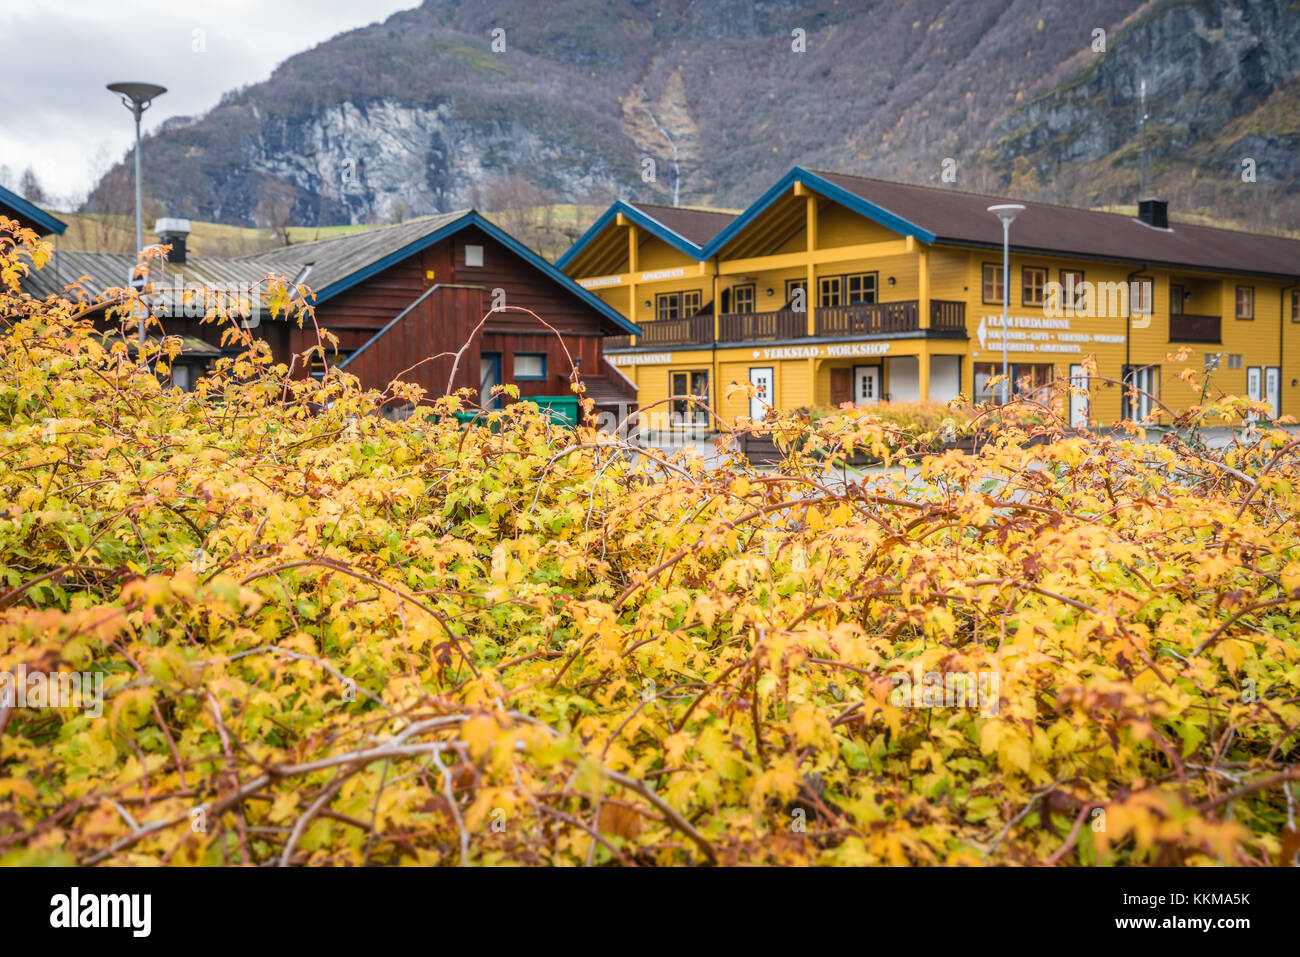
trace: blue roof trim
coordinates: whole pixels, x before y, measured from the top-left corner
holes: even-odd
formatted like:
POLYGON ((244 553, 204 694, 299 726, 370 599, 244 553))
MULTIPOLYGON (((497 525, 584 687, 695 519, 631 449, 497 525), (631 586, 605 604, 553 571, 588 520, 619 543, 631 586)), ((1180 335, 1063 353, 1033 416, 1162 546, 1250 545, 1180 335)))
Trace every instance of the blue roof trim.
POLYGON ((798 181, 818 193, 887 228, 906 236, 913 236, 929 245, 937 238, 935 234, 851 193, 816 174, 796 166, 708 243, 702 250, 703 258, 712 257, 798 181))
POLYGON ((707 258, 703 248, 693 243, 647 214, 626 202, 618 199, 556 262, 556 267, 562 269, 616 218, 617 214, 621 213, 654 235, 695 260, 701 261, 707 258))
POLYGON ((537 254, 475 211, 471 211, 463 216, 416 240, 359 270, 316 291, 315 300, 318 305, 432 245, 471 226, 476 226, 545 275, 575 295, 582 301, 632 335, 640 335, 641 330, 609 305, 579 285, 537 254))
POLYGON ((46 233, 63 234, 67 227, 66 223, 45 212, 16 194, 0 185, 0 205, 8 206, 24 217, 33 221, 43 228, 46 233))

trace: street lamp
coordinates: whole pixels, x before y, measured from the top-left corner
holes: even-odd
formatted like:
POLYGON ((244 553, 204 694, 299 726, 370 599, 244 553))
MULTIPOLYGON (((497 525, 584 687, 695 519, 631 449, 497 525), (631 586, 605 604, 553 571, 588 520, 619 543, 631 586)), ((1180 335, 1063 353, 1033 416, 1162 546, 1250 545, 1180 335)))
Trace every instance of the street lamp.
POLYGON ((987 208, 999 218, 1003 227, 1003 273, 1004 289, 1002 318, 1003 376, 1004 403, 1009 400, 1009 389, 1010 385, 1009 374, 1007 335, 1008 331, 1010 289, 1009 270, 1009 233, 1010 225, 1019 213, 1025 210, 1025 205, 1010 203, 993 205, 987 208))
MULTIPOLYGON (((141 176, 141 116, 155 98, 166 92, 166 88, 155 84, 135 82, 119 82, 107 85, 107 89, 121 95, 123 105, 132 111, 135 122, 135 211, 136 233, 136 256, 143 247, 142 185, 141 176)), ((146 319, 142 316, 139 323, 139 337, 142 350, 146 335, 146 319)))

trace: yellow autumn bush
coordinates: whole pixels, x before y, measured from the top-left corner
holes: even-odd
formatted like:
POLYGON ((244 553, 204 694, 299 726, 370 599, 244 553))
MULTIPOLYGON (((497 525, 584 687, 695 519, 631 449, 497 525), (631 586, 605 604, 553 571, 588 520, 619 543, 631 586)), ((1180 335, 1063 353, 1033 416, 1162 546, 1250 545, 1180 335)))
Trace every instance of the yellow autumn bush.
MULTIPOLYGON (((377 397, 336 371, 322 381, 295 378, 256 341, 186 393, 162 385, 174 341, 143 356, 93 334, 88 303, 24 297, 16 282, 46 254, 29 233, 0 241, 0 673, 99 676, 103 708, 19 704, 13 679, 0 706, 0 860, 6 863, 163 864, 913 864, 1278 863, 1292 856, 1300 685, 1297 441, 1280 428, 1217 452, 1196 441, 1197 420, 1245 404, 1225 397, 1191 412, 1160 442, 1063 434, 1029 449, 1023 429, 1010 424, 974 457, 954 451, 913 461, 896 431, 862 416, 832 440, 911 467, 848 480, 799 450, 770 472, 636 451, 609 434, 558 428, 521 402, 465 430, 448 414, 468 398, 441 398, 400 423, 376 414, 377 397)), ((277 289, 278 321, 307 321, 277 289)), ((819 425, 782 420, 817 446, 819 425)), ((133 292, 118 292, 113 309, 140 309, 133 292)))

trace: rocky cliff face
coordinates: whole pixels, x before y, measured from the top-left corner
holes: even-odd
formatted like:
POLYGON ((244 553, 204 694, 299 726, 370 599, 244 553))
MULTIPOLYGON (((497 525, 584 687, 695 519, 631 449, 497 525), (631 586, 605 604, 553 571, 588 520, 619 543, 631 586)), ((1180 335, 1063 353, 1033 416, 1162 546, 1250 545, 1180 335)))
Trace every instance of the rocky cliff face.
POLYGON ((501 158, 527 159, 528 166, 551 171, 538 179, 557 195, 580 196, 619 186, 618 176, 607 158, 579 143, 548 137, 547 130, 520 117, 485 125, 460 117, 449 103, 428 106, 387 97, 361 103, 341 102, 300 117, 271 116, 250 142, 246 154, 251 169, 292 187, 305 201, 310 216, 313 196, 328 220, 355 223, 387 221, 406 215, 474 206, 479 186, 502 171, 501 158))
MULTIPOLYGON (((1198 209, 1264 227, 1300 229, 1300 13, 1291 0, 863 0, 761 0, 555 0, 541 5, 509 0, 427 0, 423 7, 336 38, 289 60, 266 82, 231 95, 205 118, 168 124, 146 146, 147 180, 167 213, 248 225, 276 209, 300 225, 373 222, 479 204, 487 185, 514 176, 562 201, 604 203, 616 195, 648 201, 743 206, 794 164, 938 184, 946 159, 956 161, 957 187, 1091 205, 1133 203, 1137 192, 1137 89, 1145 78, 1149 97, 1148 149, 1151 190, 1172 200, 1174 212, 1198 209), (1240 158, 1254 159, 1258 179, 1243 191, 1240 158), (1105 30, 1106 51, 1094 50, 1096 29, 1105 30)), ((91 203, 121 193, 105 188, 91 203)), ((106 181, 130 176, 122 165, 106 181)))
POLYGON ((1127 181, 1139 161, 1138 102, 1142 82, 1146 83, 1149 193, 1180 194, 1175 206, 1210 207, 1223 202, 1269 221, 1267 203, 1255 202, 1251 192, 1272 195, 1294 214, 1300 140, 1300 13, 1292 3, 1170 2, 1155 4, 1108 34, 1106 51, 1079 55, 1067 81, 1012 113, 994 129, 991 164, 1010 176, 1030 169, 1040 188, 1067 166, 1092 175, 1076 191, 1076 200, 1104 204, 1127 181), (1244 160, 1250 160, 1254 179, 1243 179, 1244 160))

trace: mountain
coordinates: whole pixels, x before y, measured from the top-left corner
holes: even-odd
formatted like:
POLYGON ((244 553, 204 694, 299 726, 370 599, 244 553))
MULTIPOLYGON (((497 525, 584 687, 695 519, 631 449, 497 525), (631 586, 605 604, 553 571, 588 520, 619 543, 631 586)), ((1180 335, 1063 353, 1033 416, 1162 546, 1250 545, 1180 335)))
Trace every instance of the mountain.
MULTIPOLYGON (((881 0, 546 0, 427 0, 422 7, 335 37, 284 62, 267 81, 230 93, 206 116, 171 121, 145 141, 145 179, 159 212, 241 225, 279 220, 301 225, 383 222, 471 205, 490 209, 547 200, 601 205, 616 196, 643 201, 742 207, 795 164, 922 183, 941 183, 944 168, 955 170, 955 186, 1088 206, 1134 204, 1139 179, 1138 88, 1146 80, 1148 192, 1170 199, 1173 214, 1195 212, 1273 230, 1300 230, 1300 5, 1292 0, 881 0), (1254 182, 1243 181, 1243 160, 1253 160, 1254 182)), ((128 195, 129 167, 119 164, 97 186, 87 209, 115 213, 128 195)))

